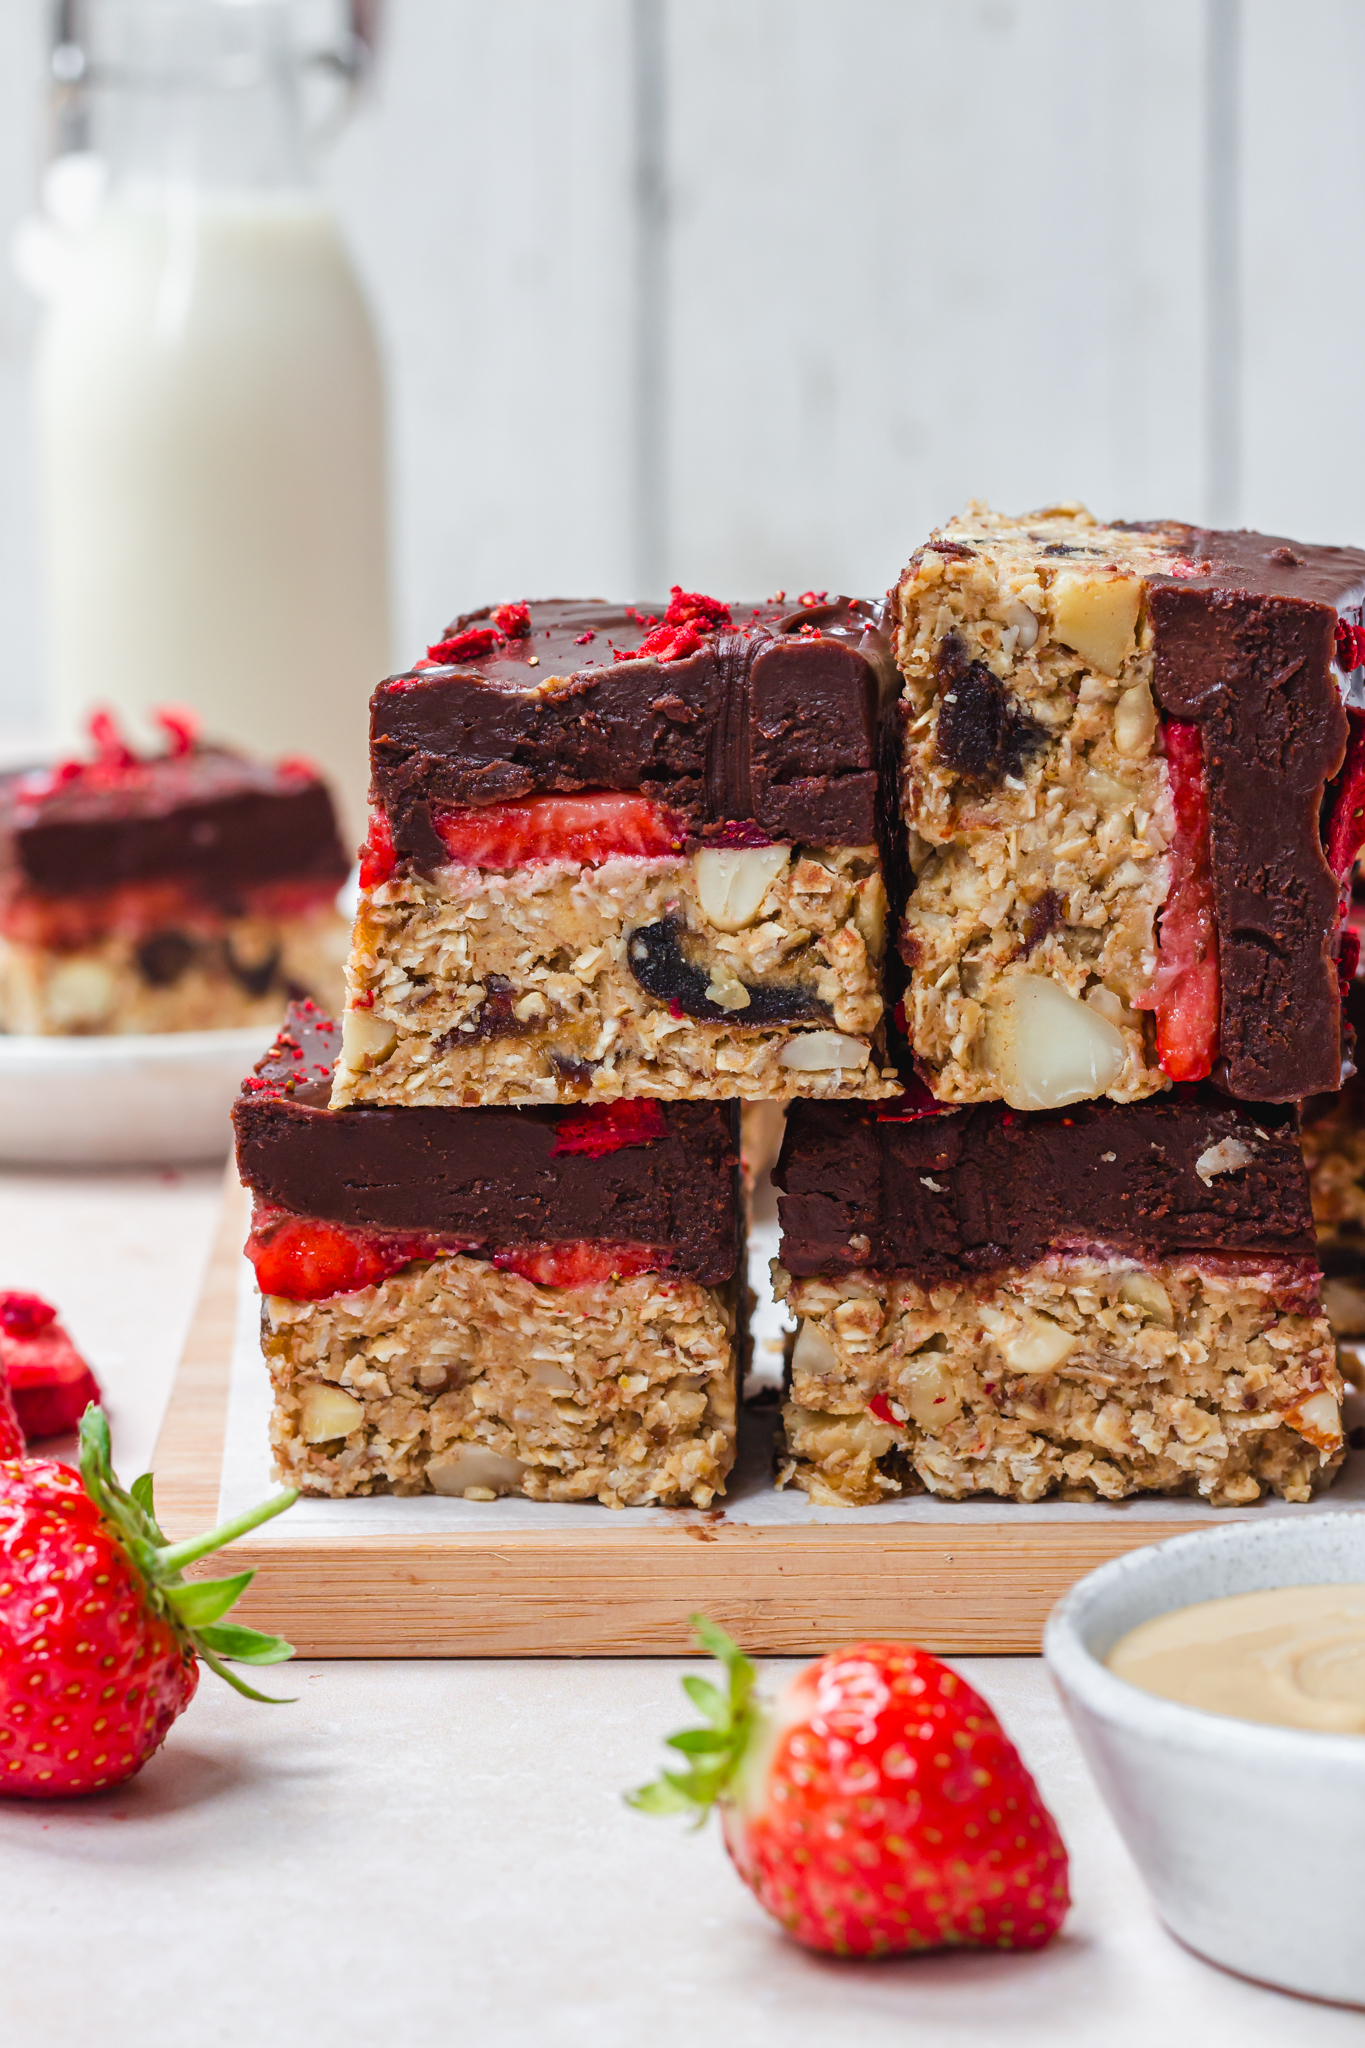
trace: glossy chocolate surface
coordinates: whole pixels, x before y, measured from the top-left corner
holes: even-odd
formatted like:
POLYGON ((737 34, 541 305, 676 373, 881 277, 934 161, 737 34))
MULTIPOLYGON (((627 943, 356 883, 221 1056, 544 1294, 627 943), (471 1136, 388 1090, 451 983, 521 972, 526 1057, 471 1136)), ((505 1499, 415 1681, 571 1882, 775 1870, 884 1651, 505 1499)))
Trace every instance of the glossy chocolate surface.
POLYGON ((737 1254, 737 1105, 718 1103, 661 1103, 666 1136, 597 1156, 553 1152, 560 1123, 583 1114, 576 1108, 327 1108, 332 1067, 340 1041, 340 1030, 313 1005, 291 1007, 284 1032, 240 1093, 233 1112, 240 1176, 260 1200, 298 1214, 355 1227, 437 1233, 490 1252, 580 1239, 657 1246, 666 1269, 710 1286, 723 1285, 735 1274, 737 1254))
POLYGON ((64 781, 42 770, 0 776, 0 879, 6 886, 60 896, 170 878, 196 887, 207 896, 229 901, 243 890, 275 881, 297 880, 341 883, 349 869, 326 784, 305 764, 276 765, 223 748, 196 745, 185 753, 157 756, 112 771, 99 763, 64 781))
POLYGON ((1241 1105, 1208 1089, 1181 1090, 1137 1104, 1084 1103, 1062 1112, 1025 1116, 994 1103, 900 1122, 866 1104, 793 1103, 775 1179, 780 1190, 781 1263, 794 1274, 834 1273, 862 1268, 907 1274, 922 1284, 1032 1263, 1053 1250, 1107 1245, 1141 1258, 1196 1252, 1313 1256, 1315 1241, 1295 1112, 1277 1106, 1241 1105), (1251 1155, 1245 1167, 1200 1178, 1196 1163, 1227 1139, 1241 1142, 1251 1155))
MULTIPOLYGON (((372 795, 388 814, 399 859, 429 871, 447 858, 431 817, 432 805, 483 805, 552 792, 635 790, 674 809, 689 837, 726 839, 727 828, 743 827, 774 841, 846 846, 875 844, 878 834, 879 745, 895 689, 876 607, 842 598, 805 607, 734 606, 732 627, 705 630, 697 651, 676 660, 614 658, 639 647, 649 628, 625 610, 596 602, 545 601, 530 605, 531 633, 477 660, 413 671, 380 684, 371 701, 372 795)), ((449 634, 478 625, 487 612, 454 620, 449 634)))

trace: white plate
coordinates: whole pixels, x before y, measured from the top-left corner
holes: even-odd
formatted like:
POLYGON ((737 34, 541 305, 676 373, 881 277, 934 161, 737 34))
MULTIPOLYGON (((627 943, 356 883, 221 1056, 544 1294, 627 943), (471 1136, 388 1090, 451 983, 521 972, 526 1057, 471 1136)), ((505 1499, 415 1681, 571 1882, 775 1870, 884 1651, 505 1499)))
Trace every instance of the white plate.
POLYGON ((224 1158, 231 1144, 230 1108, 241 1082, 274 1039, 276 1026, 119 1036, 52 1037, 0 1035, 0 1163, 75 1166, 183 1164, 224 1158))

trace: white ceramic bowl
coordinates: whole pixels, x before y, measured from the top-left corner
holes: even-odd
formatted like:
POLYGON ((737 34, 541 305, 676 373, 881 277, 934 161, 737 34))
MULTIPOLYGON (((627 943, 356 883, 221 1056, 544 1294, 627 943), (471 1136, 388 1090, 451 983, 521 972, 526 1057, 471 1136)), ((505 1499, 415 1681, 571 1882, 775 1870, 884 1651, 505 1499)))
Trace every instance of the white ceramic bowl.
POLYGON ((1253 1724, 1161 1699, 1113 1676, 1101 1661, 1128 1629, 1172 1609, 1231 1594, 1297 1584, 1365 1582, 1365 1514, 1325 1513, 1238 1523, 1135 1551, 1089 1574, 1055 1607, 1045 1630, 1044 1651, 1096 1781, 1169 1929, 1192 1948, 1229 1969, 1282 1989, 1365 2006, 1365 1739, 1253 1724))
POLYGON ((72 1166, 183 1164, 224 1158, 231 1144, 230 1108, 241 1081, 274 1038, 274 1026, 165 1034, 67 1038, 0 1035, 0 1163, 72 1166))

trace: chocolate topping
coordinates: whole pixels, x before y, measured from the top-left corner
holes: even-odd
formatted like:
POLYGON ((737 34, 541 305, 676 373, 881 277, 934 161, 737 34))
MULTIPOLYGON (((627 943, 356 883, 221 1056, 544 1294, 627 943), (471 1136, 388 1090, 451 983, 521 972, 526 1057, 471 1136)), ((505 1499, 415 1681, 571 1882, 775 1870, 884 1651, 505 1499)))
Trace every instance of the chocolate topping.
POLYGON ((300 1215, 352 1226, 439 1234, 490 1251, 581 1239, 659 1246, 668 1270, 715 1287, 735 1273, 737 1241, 736 1174, 738 1157, 736 1106, 718 1103, 661 1103, 667 1136, 593 1157, 586 1153, 552 1154, 560 1122, 583 1114, 575 1108, 327 1108, 332 1066, 341 1040, 338 1028, 311 1004, 292 1007, 280 1038, 240 1093, 233 1112, 240 1175, 259 1200, 300 1215))
MULTIPOLYGON (((895 693, 876 608, 843 598, 786 612, 778 607, 732 607, 733 627, 707 628, 697 651, 678 659, 614 660, 640 646, 649 627, 635 614, 597 602, 545 601, 530 606, 531 633, 473 661, 410 672, 379 685, 371 704, 373 798, 387 812, 399 858, 429 871, 447 858, 430 816, 433 804, 482 805, 556 791, 637 790, 675 810, 691 836, 702 839, 741 824, 774 841, 867 846, 877 841, 878 730, 895 693)), ((489 614, 464 615, 447 630, 452 635, 489 614)))
POLYGON ((923 1285, 1032 1263, 1054 1250, 1112 1247, 1127 1256, 1153 1258, 1198 1251, 1300 1256, 1313 1254, 1315 1241, 1295 1113, 1282 1107, 1235 1104, 1209 1090, 1184 1089, 1137 1104, 1085 1103, 1061 1113, 1024 1116, 994 1104, 899 1122, 879 1114, 875 1105, 804 1101, 792 1104, 775 1179, 780 1190, 781 1263, 798 1276, 870 1268, 909 1275, 923 1285))
POLYGON ((1221 996, 1220 1085, 1243 1100, 1287 1101, 1333 1086, 1340 1073, 1340 1013, 1334 957, 1336 882, 1324 859, 1319 822, 1325 785, 1341 768, 1347 736, 1342 677, 1334 661, 1334 631, 1339 614, 1358 622, 1365 593, 1365 552, 1310 546, 1248 532, 1161 527, 1174 535, 1195 573, 1149 578, 1148 605, 1154 640, 1154 690, 1163 712, 1202 728, 1210 820, 1210 859, 1218 928, 1221 996))
POLYGON ((220 747, 199 746, 114 769, 98 764, 64 781, 44 770, 0 776, 0 879, 6 887, 66 895, 167 878, 191 885, 211 899, 231 899, 246 889, 274 881, 342 882, 350 865, 340 843, 328 788, 307 764, 275 765, 220 747))

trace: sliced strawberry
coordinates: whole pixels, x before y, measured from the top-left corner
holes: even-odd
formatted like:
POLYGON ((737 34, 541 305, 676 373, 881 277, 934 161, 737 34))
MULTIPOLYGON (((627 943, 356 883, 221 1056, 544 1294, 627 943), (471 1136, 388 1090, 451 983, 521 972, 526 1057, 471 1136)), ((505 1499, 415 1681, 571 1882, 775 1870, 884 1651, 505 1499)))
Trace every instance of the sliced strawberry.
POLYGON ((645 1098, 589 1106, 561 1119, 557 1127, 550 1157, 577 1154, 598 1158, 626 1148, 649 1145, 668 1136, 666 1118, 658 1102, 645 1098))
POLYGON ((1069 1905, 1067 1855, 1058 1830, 1024 1764, 986 1702, 951 1669, 912 1644, 863 1641, 806 1666, 772 1705, 756 1696, 754 1669, 723 1630, 694 1615, 697 1637, 725 1667, 724 1687, 689 1677, 683 1685, 709 1725, 670 1737, 679 1763, 631 1797, 634 1806, 651 1813, 687 1812, 700 1819, 716 1803, 731 1860, 760 1903, 794 1939, 813 1949, 844 1956, 878 1956, 960 1945, 1032 1950, 1057 1934, 1069 1905))
POLYGON ((1175 819, 1169 895, 1160 917, 1157 970, 1144 1005, 1156 1011, 1158 1060, 1163 1071, 1174 1081, 1196 1081, 1210 1074, 1219 1049, 1220 995, 1216 916, 1209 861, 1209 827, 1201 730, 1192 723, 1166 721, 1163 729, 1175 819))
POLYGON ((391 879, 396 869, 396 858, 390 822, 385 812, 376 806, 370 813, 369 826, 366 840, 360 851, 360 886, 366 890, 377 888, 391 879))
POLYGON ((661 1269, 669 1263, 669 1253, 658 1249, 632 1244, 577 1240, 495 1253, 492 1262, 499 1269, 540 1285, 559 1288, 585 1287, 661 1269))
POLYGON ((1346 756, 1336 784, 1326 839, 1326 859, 1338 882, 1346 880, 1365 841, 1365 713, 1348 709, 1350 730, 1346 756))
POLYGON ((312 1301, 352 1292, 377 1284, 420 1257, 433 1255, 432 1240, 411 1234, 362 1232, 329 1222, 269 1211, 257 1213, 245 1248, 263 1293, 293 1300, 312 1301))
POLYGON ((597 792, 572 796, 540 796, 476 809, 436 808, 435 824, 453 864, 504 871, 555 859, 589 867, 619 856, 660 858, 683 851, 683 833, 680 824, 664 807, 634 793, 597 792))

